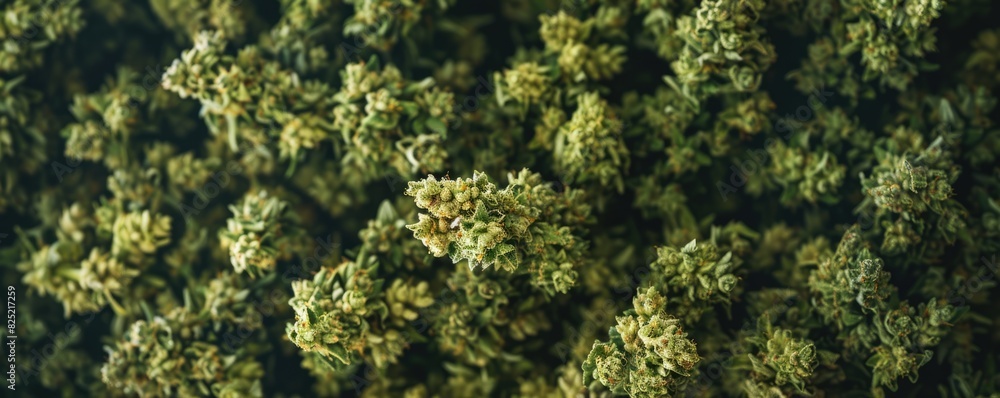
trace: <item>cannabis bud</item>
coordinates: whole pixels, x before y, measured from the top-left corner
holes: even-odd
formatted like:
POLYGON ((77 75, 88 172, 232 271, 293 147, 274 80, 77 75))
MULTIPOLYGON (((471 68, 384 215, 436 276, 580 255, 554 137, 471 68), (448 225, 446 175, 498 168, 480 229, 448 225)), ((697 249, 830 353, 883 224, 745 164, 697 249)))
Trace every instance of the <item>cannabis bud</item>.
POLYGON ((576 270, 584 261, 587 246, 581 237, 581 227, 589 215, 589 207, 581 202, 582 196, 576 191, 568 189, 559 193, 543 182, 540 175, 524 169, 508 176, 508 186, 502 189, 493 184, 485 174, 477 172, 471 179, 439 180, 432 176, 424 180, 410 183, 404 194, 414 197, 417 207, 428 212, 419 214, 419 222, 407 226, 436 257, 448 255, 454 263, 466 261, 471 269, 478 267, 485 269, 493 265, 506 271, 534 275, 532 283, 553 292, 564 293, 575 284, 577 276, 576 270))
POLYGON ((301 233, 295 228, 296 222, 288 211, 286 203, 277 198, 269 197, 266 191, 261 191, 255 194, 248 194, 240 205, 229 207, 234 216, 227 220, 227 229, 221 232, 220 241, 224 248, 228 249, 233 267, 239 273, 248 272, 251 276, 274 270, 279 259, 290 257, 290 250, 301 233))
POLYGON ((528 1, 320 0, 1 0, 0 13, 0 273, 8 293, 6 388, 24 396, 171 397, 862 397, 1000 398, 998 285, 1000 241, 1000 38, 994 2, 983 0, 532 0, 528 1))
POLYGON ((672 396, 682 391, 692 378, 695 367, 700 360, 694 341, 687 338, 680 321, 666 312, 666 298, 652 288, 642 291, 633 299, 633 307, 617 319, 618 324, 609 330, 610 340, 606 342, 595 342, 592 350, 583 364, 585 385, 591 380, 598 380, 613 392, 638 397, 672 396))

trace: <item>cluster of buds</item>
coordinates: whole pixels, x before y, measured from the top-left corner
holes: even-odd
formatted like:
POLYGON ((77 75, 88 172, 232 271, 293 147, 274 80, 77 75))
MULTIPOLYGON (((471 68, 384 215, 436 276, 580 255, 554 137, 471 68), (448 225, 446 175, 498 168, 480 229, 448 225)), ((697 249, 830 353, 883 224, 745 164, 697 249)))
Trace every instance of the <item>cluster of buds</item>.
POLYGON ((456 263, 466 261, 470 269, 495 267, 505 271, 534 275, 533 284, 547 291, 564 293, 575 284, 578 268, 584 261, 586 245, 580 236, 579 228, 589 217, 589 207, 580 201, 580 195, 571 189, 558 193, 542 181, 541 176, 525 169, 515 174, 510 174, 508 186, 500 190, 485 174, 477 172, 471 179, 439 180, 432 176, 424 180, 410 183, 405 193, 414 198, 418 208, 426 210, 427 214, 419 213, 419 221, 408 226, 435 257, 448 255, 456 263))

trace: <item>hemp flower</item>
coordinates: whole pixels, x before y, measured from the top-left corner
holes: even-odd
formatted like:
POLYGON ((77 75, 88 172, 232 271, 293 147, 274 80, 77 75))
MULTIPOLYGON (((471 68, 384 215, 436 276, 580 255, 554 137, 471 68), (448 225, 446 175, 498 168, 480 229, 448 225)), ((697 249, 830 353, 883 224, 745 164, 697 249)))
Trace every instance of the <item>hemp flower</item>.
POLYGON ((454 122, 453 95, 434 86, 434 80, 429 78, 416 82, 405 81, 396 67, 389 65, 382 68, 375 57, 368 62, 360 62, 347 65, 341 74, 343 83, 341 90, 333 95, 335 105, 332 111, 332 128, 340 132, 345 150, 342 163, 351 168, 355 169, 368 179, 374 179, 391 172, 404 176, 411 176, 415 173, 439 170, 445 165, 447 152, 440 147, 450 125, 454 122))
POLYGON ((558 170, 566 174, 568 181, 580 183, 596 182, 605 187, 612 186, 622 193, 624 187, 623 172, 628 166, 628 150, 622 138, 622 124, 608 105, 597 93, 588 93, 580 96, 577 110, 559 132, 555 141, 554 156, 558 170))
POLYGON ((634 397, 647 397, 674 396, 682 393, 695 373, 695 366, 700 360, 694 341, 688 339, 678 319, 669 316, 665 311, 666 299, 652 287, 639 293, 633 300, 634 307, 618 318, 618 324, 609 331, 611 341, 605 342, 595 341, 593 349, 583 364, 584 384, 589 384, 590 380, 598 380, 615 394, 627 394, 634 397))
POLYGON ((307 353, 314 353, 335 371, 340 371, 363 360, 370 360, 377 368, 382 369, 397 361, 409 344, 410 330, 406 328, 406 322, 414 320, 417 311, 432 304, 433 300, 427 293, 427 285, 414 285, 397 280, 392 285, 384 287, 385 281, 374 274, 377 264, 362 251, 358 260, 343 262, 335 268, 322 268, 312 280, 299 280, 293 282, 294 295, 289 302, 295 312, 295 323, 288 324, 286 329, 289 339, 307 353))
POLYGON ((199 32, 206 30, 216 30, 229 39, 239 39, 245 34, 247 19, 257 17, 253 14, 247 15, 248 7, 238 7, 230 0, 198 0, 194 1, 180 0, 154 0, 149 3, 153 10, 166 26, 172 30, 182 32, 193 39, 199 32))
POLYGON ((173 313, 166 318, 158 317, 148 321, 138 321, 130 326, 123 337, 123 341, 108 350, 108 360, 101 370, 103 380, 111 387, 126 393, 144 396, 176 396, 213 395, 222 397, 263 396, 260 380, 264 373, 262 365, 246 352, 232 354, 224 352, 220 346, 209 341, 204 341, 182 331, 184 327, 181 321, 185 315, 173 313))
POLYGON ((822 363, 829 365, 837 358, 835 354, 818 350, 813 342, 807 339, 798 338, 792 330, 772 327, 767 316, 759 318, 757 329, 760 334, 747 337, 747 342, 756 348, 755 353, 747 354, 753 368, 753 379, 744 381, 744 388, 748 395, 753 396, 792 395, 793 393, 810 394, 806 387, 812 384, 811 380, 818 366, 822 363))
POLYGON ((296 246, 295 241, 301 233, 296 226, 297 221, 287 208, 287 203, 278 198, 268 196, 266 190, 246 195, 241 204, 229 207, 234 216, 227 220, 227 229, 220 233, 220 240, 224 249, 228 249, 231 262, 237 273, 247 272, 254 277, 274 270, 279 259, 288 259, 291 255, 288 250, 296 246))
POLYGON ((770 166, 769 171, 773 177, 783 188, 782 200, 787 203, 794 204, 802 200, 811 203, 822 201, 827 202, 835 202, 837 198, 837 189, 842 185, 845 173, 845 167, 840 165, 836 157, 828 151, 819 150, 811 153, 803 149, 789 147, 779 142, 774 150, 773 161, 770 166))
POLYGON ((527 273, 534 276, 532 283, 552 293, 564 293, 575 284, 578 266, 583 263, 586 246, 579 237, 579 231, 573 231, 588 217, 589 207, 579 202, 582 197, 570 189, 559 194, 541 180, 541 176, 525 169, 508 176, 509 186, 500 190, 484 173, 476 172, 472 179, 438 180, 432 176, 422 181, 410 182, 405 194, 414 198, 417 207, 428 211, 418 215, 418 222, 407 226, 437 258, 447 254, 455 264, 466 260, 470 270, 478 267, 485 270, 496 263, 496 268, 509 272, 527 273))
POLYGON ((773 45, 766 40, 765 31, 758 23, 758 15, 765 6, 762 0, 711 0, 702 2, 693 15, 685 15, 678 18, 676 35, 680 36, 686 44, 682 49, 679 57, 670 64, 675 73, 678 85, 699 99, 704 95, 722 89, 741 91, 754 91, 759 86, 763 70, 776 60, 773 45), (713 80, 725 82, 718 88, 705 84, 713 80))
POLYGON ((887 396, 1000 397, 996 253, 1000 252, 1000 38, 990 0, 534 0, 530 1, 318 0, 2 0, 0 4, 0 274, 8 287, 8 329, 16 362, 7 387, 29 396, 252 397, 697 397, 887 396))
POLYGON ((571 16, 563 10, 553 16, 544 15, 538 16, 541 23, 539 31, 540 36, 545 43, 545 49, 547 53, 556 55, 556 62, 562 75, 569 81, 580 82, 587 80, 605 80, 610 78, 621 71, 625 58, 625 50, 623 46, 599 43, 594 40, 599 35, 592 35, 592 27, 600 21, 593 18, 583 21, 571 16))
POLYGON ((43 61, 44 50, 56 43, 74 37, 85 25, 79 0, 63 0, 54 8, 51 4, 30 0, 5 1, 0 14, 5 16, 0 23, 0 39, 4 44, 0 49, 0 73, 15 73, 40 65, 43 61))
POLYGON ((373 0, 346 0, 345 3, 353 5, 355 13, 346 22, 343 29, 345 35, 358 35, 362 37, 365 43, 384 50, 393 47, 397 41, 406 37, 424 12, 425 7, 430 8, 435 7, 442 10, 447 9, 451 1, 440 1, 428 3, 405 0, 390 2, 384 2, 373 0))
POLYGON ((512 69, 503 71, 503 81, 506 88, 506 93, 513 99, 523 104, 525 109, 532 104, 537 104, 541 98, 545 97, 549 83, 548 68, 540 65, 534 62, 526 62, 515 65, 512 69))
POLYGON ((738 278, 731 273, 738 262, 734 260, 732 252, 720 254, 718 248, 712 243, 702 243, 692 240, 680 249, 668 246, 657 248, 657 258, 650 266, 652 273, 650 283, 660 289, 666 296, 670 306, 686 322, 693 322, 708 308, 707 304, 729 302, 731 294, 737 286, 738 278))
POLYGON ((877 210, 875 215, 877 220, 883 220, 886 227, 883 248, 889 254, 901 253, 930 237, 942 239, 946 242, 953 242, 964 227, 966 210, 955 200, 952 185, 957 177, 957 171, 946 152, 940 149, 944 141, 939 137, 915 157, 903 154, 897 155, 885 153, 878 157, 879 163, 872 171, 871 177, 862 175, 862 186, 867 197, 866 203, 873 203, 877 210))

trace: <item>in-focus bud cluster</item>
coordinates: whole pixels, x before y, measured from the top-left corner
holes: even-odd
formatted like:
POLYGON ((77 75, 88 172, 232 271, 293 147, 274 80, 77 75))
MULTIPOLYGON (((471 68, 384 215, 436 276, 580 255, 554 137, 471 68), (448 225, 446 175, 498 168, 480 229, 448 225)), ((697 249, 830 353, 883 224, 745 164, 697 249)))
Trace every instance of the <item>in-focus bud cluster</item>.
POLYGON ((525 169, 515 174, 509 174, 509 185, 501 190, 484 174, 477 171, 471 179, 464 178, 439 180, 432 176, 420 181, 410 183, 405 194, 414 197, 417 207, 428 212, 419 214, 418 222, 408 226, 434 256, 441 257, 447 255, 456 263, 467 261, 470 269, 495 267, 510 272, 527 273, 535 276, 533 283, 551 292, 565 292, 575 284, 577 269, 584 261, 586 245, 581 239, 579 227, 588 220, 589 207, 580 202, 580 194, 570 188, 559 194, 541 180, 541 176, 525 169))

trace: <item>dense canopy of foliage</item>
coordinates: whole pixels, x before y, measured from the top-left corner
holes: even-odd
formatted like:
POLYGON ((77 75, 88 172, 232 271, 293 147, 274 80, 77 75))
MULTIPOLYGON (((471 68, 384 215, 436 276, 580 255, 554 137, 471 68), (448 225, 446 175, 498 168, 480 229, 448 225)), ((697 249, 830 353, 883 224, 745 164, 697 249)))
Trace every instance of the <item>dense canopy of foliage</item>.
POLYGON ((0 0, 0 274, 8 291, 9 393, 30 396, 251 397, 342 396, 393 397, 935 396, 1000 398, 1000 266, 1000 129, 995 125, 1000 77, 1000 34, 993 2, 982 0, 0 0))

